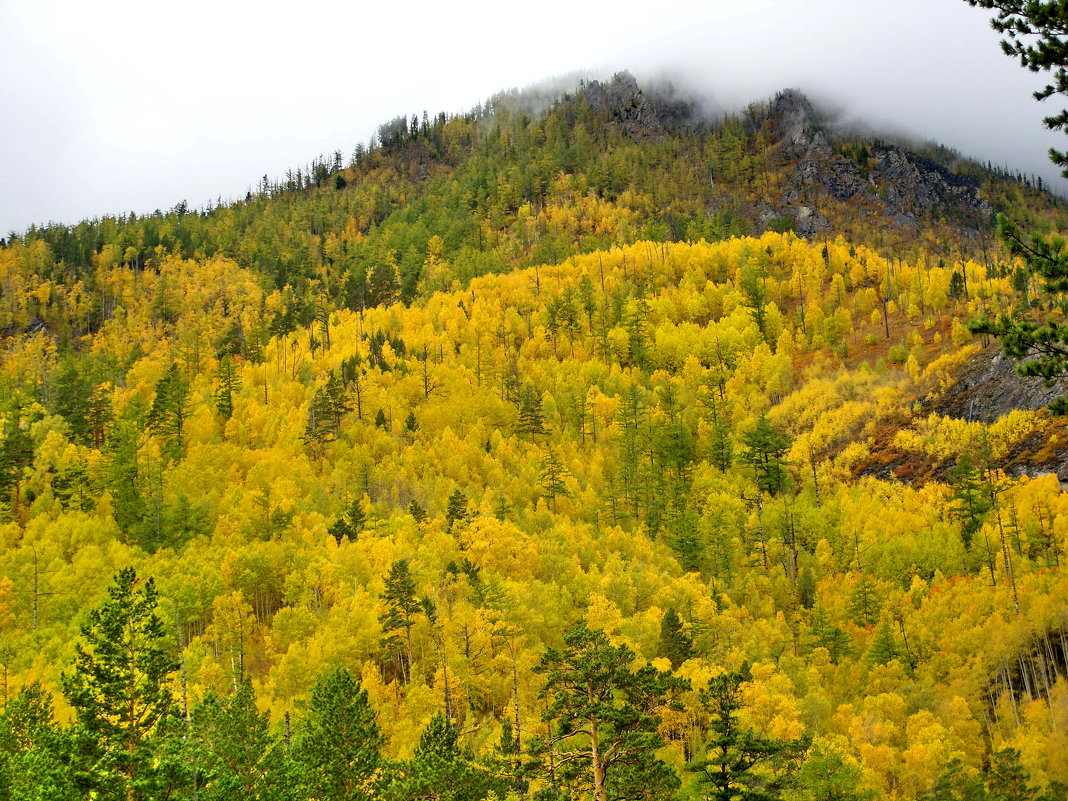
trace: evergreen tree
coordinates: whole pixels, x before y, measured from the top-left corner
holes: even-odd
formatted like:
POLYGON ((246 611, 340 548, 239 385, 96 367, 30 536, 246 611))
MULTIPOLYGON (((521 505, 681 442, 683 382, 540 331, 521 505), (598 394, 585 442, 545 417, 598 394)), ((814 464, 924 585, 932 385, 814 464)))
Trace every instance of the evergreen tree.
POLYGON ((168 682, 177 667, 164 643, 166 639, 163 624, 156 613, 157 595, 152 578, 140 583, 133 568, 123 568, 116 575, 105 602, 91 612, 81 628, 82 639, 75 647, 74 671, 62 675, 61 688, 76 714, 77 780, 86 792, 130 800, 154 798, 161 782, 155 759, 161 727, 175 708, 168 682))
POLYGON ((851 649, 849 635, 841 628, 831 622, 826 613, 822 608, 816 606, 811 623, 810 632, 813 638, 812 647, 821 647, 827 650, 833 663, 837 664, 842 657, 848 655, 851 649))
POLYGON ((416 594, 416 589, 406 560, 400 560, 393 563, 385 583, 385 590, 380 597, 386 603, 386 610, 379 616, 384 636, 381 643, 387 654, 392 656, 398 661, 402 678, 406 681, 410 680, 412 659, 411 629, 419 612, 423 611, 423 606, 416 594))
POLYGON ((322 392, 321 411, 328 420, 333 439, 339 439, 341 432, 341 424, 345 416, 352 411, 352 406, 340 376, 332 371, 322 392))
POLYGON ((234 408, 233 403, 233 395, 240 390, 241 385, 240 378, 237 372, 231 355, 227 354, 220 359, 217 374, 218 385, 215 394, 216 408, 217 412, 224 420, 228 420, 232 417, 234 408))
POLYGON ((325 444, 332 438, 332 422, 328 399, 323 389, 317 389, 308 408, 308 413, 302 440, 311 450, 314 457, 318 458, 322 456, 325 444))
POLYGON ((805 609, 810 609, 814 606, 816 598, 817 582, 812 570, 807 564, 801 570, 799 576, 797 589, 799 602, 805 609))
MULTIPOLYGON (((762 339, 767 340, 766 331, 766 313, 767 295, 763 278, 751 269, 744 269, 740 283, 744 294, 744 304, 750 311, 762 339)), ((767 343, 774 349, 775 343, 767 343)))
POLYGON ((882 606, 882 601, 879 590, 871 576, 864 574, 860 578, 850 596, 848 608, 849 615, 858 626, 870 626, 878 622, 882 606))
POLYGON ((547 448, 547 452, 541 464, 541 483, 544 489, 543 497, 547 498, 551 501, 553 512, 557 511, 556 499, 558 495, 568 496, 568 492, 564 481, 567 471, 557 455, 551 443, 547 448))
POLYGON ((413 410, 410 410, 405 420, 404 427, 405 432, 412 434, 418 431, 419 425, 413 410))
POLYGON ((367 693, 347 669, 338 667, 319 677, 310 693, 304 713, 293 738, 292 759, 301 783, 310 797, 335 801, 371 801, 380 798, 380 790, 382 759, 380 750, 385 741, 377 724, 375 713, 368 700, 367 693))
POLYGON ((340 547, 342 541, 350 540, 353 536, 354 532, 346 516, 342 515, 337 518, 328 528, 328 532, 335 540, 340 547))
POLYGON ((571 763, 588 769, 595 801, 607 801, 612 783, 618 781, 618 787, 611 790, 614 797, 632 797, 644 785, 655 786, 669 793, 678 787, 678 779, 653 753, 663 744, 658 733, 659 713, 688 683, 650 666, 633 669, 634 653, 625 646, 612 646, 604 632, 589 629, 585 623, 578 623, 564 634, 564 649, 549 648, 535 668, 536 672, 545 674, 545 683, 540 694, 548 703, 544 719, 550 723, 550 736, 538 746, 544 752, 554 753, 562 747, 566 755, 551 757, 556 768, 571 763))
POLYGON ((74 359, 65 362, 55 380, 55 400, 51 410, 65 419, 70 427, 71 436, 74 441, 86 444, 90 442, 89 408, 92 387, 76 368, 74 359))
POLYGON ((447 529, 451 531, 455 523, 467 521, 467 498, 461 490, 457 487, 450 495, 447 501, 446 516, 447 529))
POLYGON ((868 662, 873 665, 884 665, 898 658, 899 654, 896 642, 889 622, 885 620, 877 630, 868 653, 868 662))
POLYGON ((71 744, 69 731, 61 728, 54 722, 52 696, 36 681, 22 688, 18 694, 6 702, 0 712, 0 800, 5 801, 63 801, 78 797, 79 791, 74 781, 74 767, 71 763, 71 744))
POLYGON ((146 418, 146 424, 152 432, 162 438, 165 452, 173 458, 180 458, 184 449, 183 436, 184 425, 190 414, 189 393, 189 384, 181 374, 176 364, 172 363, 157 384, 154 400, 146 418))
POLYGON ((725 473, 733 463, 734 459, 732 430, 725 409, 713 399, 712 403, 711 426, 709 441, 709 462, 725 473))
POLYGON ((981 776, 970 774, 965 768, 960 758, 954 757, 947 765, 936 781, 931 794, 932 801, 989 801, 981 776))
POLYGON ((949 282, 948 293, 950 298, 954 300, 959 300, 965 297, 967 293, 967 288, 964 276, 960 271, 954 271, 949 282))
POLYGON ((427 515, 426 509, 415 499, 413 499, 409 502, 408 509, 409 513, 417 523, 421 523, 426 519, 427 515))
POLYGON ((675 552, 681 566, 685 571, 696 572, 701 570, 706 558, 707 545, 706 538, 701 532, 696 510, 690 506, 681 510, 672 522, 669 543, 675 552))
POLYGON ((257 710, 251 680, 245 677, 232 697, 224 700, 211 691, 193 710, 191 724, 191 736, 183 738, 188 762, 192 763, 195 777, 196 796, 204 801, 228 801, 235 798, 256 799, 260 801, 288 801, 292 796, 290 786, 294 779, 282 746, 269 732, 268 715, 257 710))
POLYGON ((670 660, 673 671, 693 656, 692 639, 685 633, 682 621, 675 609, 671 607, 665 613, 661 623, 658 654, 670 660))
POLYGON ((530 435, 532 443, 536 441, 537 436, 547 434, 543 419, 541 394, 531 387, 525 386, 520 399, 519 416, 517 432, 522 435, 530 435))
POLYGON ((1001 749, 993 754, 987 781, 988 790, 991 801, 1034 801, 1039 794, 1028 785, 1029 775, 1021 762, 1019 750, 1010 747, 1001 749))
POLYGON ((139 451, 143 434, 141 414, 144 410, 136 404, 130 404, 123 415, 110 430, 105 445, 105 452, 108 458, 106 473, 106 483, 112 496, 115 521, 128 538, 137 535, 140 531, 146 510, 146 505, 141 493, 141 467, 139 459, 139 451))
POLYGON ((633 311, 624 318, 624 327, 628 336, 630 363, 644 370, 648 368, 649 356, 649 342, 648 323, 649 309, 648 304, 644 297, 640 297, 636 302, 633 311))
POLYGON ((8 413, 3 429, 3 439, 0 445, 0 489, 11 492, 12 507, 17 510, 21 505, 21 491, 24 472, 32 463, 34 452, 33 442, 27 429, 23 427, 19 412, 15 410, 8 413))
POLYGON ((349 505, 344 515, 338 517, 329 528, 329 532, 340 546, 342 541, 353 538, 363 530, 366 524, 366 514, 363 509, 361 499, 355 497, 349 505))
POLYGON ((361 355, 355 354, 341 362, 340 369, 341 380, 346 388, 354 387, 356 405, 355 408, 357 419, 362 421, 363 378, 366 372, 361 355))
POLYGON ((965 550, 969 548, 976 533, 981 529, 986 515, 992 507, 983 480, 982 473, 970 455, 962 455, 957 463, 948 473, 948 482, 953 489, 951 513, 961 524, 961 535, 965 550))
POLYGON ((846 762, 837 751, 825 746, 817 745, 811 750, 797 774, 797 785, 801 797, 811 801, 877 801, 878 795, 874 790, 857 790, 858 786, 863 778, 863 772, 859 764, 846 762))
POLYGON ((439 801, 480 801, 488 797, 503 797, 508 784, 503 776, 497 775, 479 765, 459 746, 457 728, 439 711, 431 719, 422 733, 411 760, 400 767, 385 797, 391 801, 406 801, 410 799, 433 798, 439 801))
POLYGON ((106 385, 97 385, 90 394, 86 412, 86 417, 89 434, 89 444, 93 447, 99 449, 103 447, 111 424, 114 418, 111 397, 111 388, 106 385))
MULTIPOLYGON (((1053 73, 1053 81, 1033 95, 1040 101, 1058 95, 1068 95, 1068 42, 1065 37, 1068 26, 1068 8, 1064 3, 1051 0, 966 0, 970 5, 995 11, 991 26, 1006 37, 1001 43, 1003 51, 1033 72, 1045 71, 1053 73)), ((984 317, 972 321, 969 326, 974 332, 994 335, 1000 339, 1005 353, 1018 361, 1017 370, 1022 375, 1043 377, 1049 382, 1068 374, 1068 325, 1053 318, 1041 324, 1027 315, 1002 314, 995 320, 984 317)), ((998 214, 997 229, 999 238, 1013 256, 1023 258, 1030 272, 1042 279, 1052 300, 1060 299, 1068 288, 1068 245, 1062 236, 1045 237, 1037 233, 1026 236, 1006 215, 998 214)), ((1068 130, 1068 108, 1043 119, 1048 128, 1064 131, 1068 130)), ((1068 178, 1068 153, 1050 148, 1049 158, 1062 169, 1062 175, 1068 178)), ((1068 414, 1068 396, 1062 396, 1049 405, 1056 414, 1068 414)))
POLYGON ((786 488, 788 479, 784 457, 791 444, 791 438, 786 434, 777 430, 763 414, 754 428, 742 436, 745 448, 741 456, 742 461, 754 470, 758 489, 775 496, 786 488))
POLYGON ((618 440, 619 454, 619 477, 625 502, 634 513, 638 511, 641 501, 640 462, 643 456, 642 437, 642 424, 644 416, 644 403, 640 388, 632 385, 623 394, 620 404, 619 418, 620 432, 618 440))
MULTIPOLYGON (((996 16, 990 23, 996 31, 1007 36, 1000 44, 1006 55, 1018 59, 1020 64, 1034 72, 1053 71, 1053 81, 1034 95, 1037 100, 1045 100, 1055 95, 1068 95, 1068 43, 1065 39, 1065 33, 1068 28, 1068 10, 1063 3, 1047 0, 965 0, 969 5, 996 11, 996 16)), ((1068 111, 1063 110, 1044 119, 1047 128, 1065 131, 1068 127, 1068 111)), ((1062 169, 1062 174, 1068 179, 1068 155, 1051 148, 1050 159, 1062 169)))
POLYGON ((704 754, 687 767, 698 774, 699 781, 708 786, 707 797, 713 801, 768 801, 779 797, 780 792, 788 783, 808 749, 810 740, 807 736, 797 741, 776 740, 744 728, 738 719, 741 703, 741 685, 751 679, 747 667, 739 671, 724 673, 712 679, 701 694, 702 707, 708 714, 710 732, 704 748, 704 754))

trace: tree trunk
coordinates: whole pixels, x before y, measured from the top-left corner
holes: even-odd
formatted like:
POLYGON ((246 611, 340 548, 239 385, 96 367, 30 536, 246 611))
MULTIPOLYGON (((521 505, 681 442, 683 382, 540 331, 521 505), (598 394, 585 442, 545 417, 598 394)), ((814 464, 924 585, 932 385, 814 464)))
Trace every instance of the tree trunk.
POLYGON ((598 729, 596 723, 591 723, 591 761, 593 773, 594 801, 607 801, 606 776, 606 770, 603 764, 599 745, 598 734, 598 729))

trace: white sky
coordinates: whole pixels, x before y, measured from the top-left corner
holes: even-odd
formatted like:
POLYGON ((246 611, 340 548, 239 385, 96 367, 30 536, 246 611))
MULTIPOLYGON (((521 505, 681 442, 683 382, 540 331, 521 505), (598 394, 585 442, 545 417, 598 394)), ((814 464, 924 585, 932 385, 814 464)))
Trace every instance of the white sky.
POLYGON ((69 222, 101 214, 169 208, 184 198, 197 208, 215 197, 238 198, 265 173, 273 177, 338 148, 347 155, 382 123, 399 114, 465 110, 498 91, 577 71, 595 78, 628 68, 640 79, 663 71, 684 75, 699 91, 732 108, 792 86, 841 105, 851 117, 946 143, 970 155, 1054 178, 1045 150, 1068 142, 1042 128, 1040 118, 1058 109, 1029 97, 1042 81, 1001 54, 985 13, 958 0, 628 0, 588 5, 570 0, 443 2, 186 0, 180 4, 141 0, 0 0, 0 235, 45 220, 69 222))

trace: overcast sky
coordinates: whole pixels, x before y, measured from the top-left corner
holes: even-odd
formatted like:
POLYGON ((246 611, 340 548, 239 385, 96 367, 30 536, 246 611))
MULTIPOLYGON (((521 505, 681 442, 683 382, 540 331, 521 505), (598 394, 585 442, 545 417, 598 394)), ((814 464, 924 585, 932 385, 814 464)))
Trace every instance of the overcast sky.
POLYGON ((69 222, 103 214, 168 208, 183 199, 198 207, 213 199, 240 197, 266 173, 273 177, 338 148, 347 154, 371 137, 378 124, 403 113, 465 110, 498 91, 577 71, 594 78, 627 68, 641 80, 663 71, 684 76, 701 92, 732 108, 792 86, 838 104, 848 116, 948 144, 970 155, 1055 178, 1045 150, 1068 142, 1042 128, 1041 117, 1058 110, 1029 97, 1042 80, 1000 53, 985 12, 954 0, 635 0, 588 4, 568 0, 448 2, 184 0, 181 4, 135 0, 0 0, 0 234, 46 220, 69 222))

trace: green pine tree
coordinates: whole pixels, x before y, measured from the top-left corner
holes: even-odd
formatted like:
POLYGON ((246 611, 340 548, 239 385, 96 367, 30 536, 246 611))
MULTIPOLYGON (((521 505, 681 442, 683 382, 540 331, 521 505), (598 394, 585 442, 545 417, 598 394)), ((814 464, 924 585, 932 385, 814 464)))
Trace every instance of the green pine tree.
POLYGON ((797 589, 799 602, 804 608, 809 609, 813 608, 816 600, 817 581, 813 572, 810 566, 805 565, 801 570, 799 575, 797 589))
POLYGON ((1001 749, 993 754, 987 780, 987 785, 990 801, 1034 801, 1038 796, 1037 791, 1029 786, 1029 776, 1021 761, 1019 750, 1010 747, 1001 749))
POLYGON ((401 678, 406 682, 411 679, 412 653, 411 630, 418 614, 424 610, 424 606, 416 594, 416 587, 406 560, 398 560, 392 564, 381 599, 386 603, 385 611, 379 616, 384 636, 381 643, 386 653, 394 658, 399 666, 401 678))
POLYGON ((984 483, 982 473, 970 455, 964 454, 949 472, 947 477, 949 485, 953 488, 951 514, 961 523, 961 536, 965 549, 969 548, 976 533, 981 529, 986 515, 992 507, 984 483))
POLYGON ((350 540, 353 536, 354 532, 346 516, 342 515, 335 520, 328 528, 328 532, 335 540, 339 546, 344 541, 350 540))
POLYGON ((532 442, 535 442, 537 437, 547 433, 542 412, 542 401, 540 392, 529 386, 524 386, 520 400, 517 433, 526 436, 530 436, 532 442))
POLYGON ((89 410, 92 387, 77 369, 74 360, 70 359, 65 362, 55 380, 53 412, 63 417, 68 423, 73 440, 85 444, 90 444, 89 410))
POLYGON ((351 412, 353 408, 344 384, 338 373, 332 372, 329 377, 325 386, 322 391, 321 406, 322 414, 327 418, 333 439, 340 439, 342 422, 345 416, 351 412))
POLYGON ((86 792, 128 801, 155 798, 163 778, 157 774, 156 754, 161 726, 176 709, 168 683, 176 668, 162 622, 156 613, 157 595, 152 579, 139 581, 133 568, 120 569, 108 591, 108 599, 90 612, 86 623, 81 628, 81 641, 76 644, 73 672, 62 674, 61 686, 76 715, 78 782, 86 792))
POLYGON ((832 663, 837 664, 842 657, 848 655, 851 650, 850 639, 847 633, 840 627, 832 623, 824 609, 816 607, 813 614, 810 629, 810 633, 812 637, 811 648, 822 647, 828 651, 832 663))
POLYGON ((563 479, 567 476, 567 471, 551 444, 547 446, 547 452, 541 464, 541 483, 544 490, 543 497, 550 500, 554 512, 557 512, 557 496, 568 496, 568 491, 563 479))
POLYGON ((788 435, 776 429, 766 417, 762 415, 753 429, 743 434, 744 449, 740 458, 747 465, 754 470, 758 489, 776 496, 787 487, 788 479, 784 457, 790 447, 792 440, 788 435))
MULTIPOLYGON (((995 11, 992 26, 1006 37, 1001 42, 1002 50, 1032 72, 1053 72, 1053 80, 1033 95, 1040 101, 1057 95, 1068 95, 1068 48, 1065 44, 1065 32, 1068 28, 1068 8, 1064 3, 1039 0, 966 0, 970 5, 995 11)), ((973 332, 993 335, 1000 339, 1006 355, 1018 360, 1017 370, 1021 375, 1042 377, 1049 382, 1068 374, 1068 325, 1053 317, 1038 322, 1025 308, 1023 313, 1003 313, 996 319, 981 317, 968 324, 973 332)), ((1025 234, 1004 214, 997 216, 997 235, 1012 256, 1023 259, 1031 276, 1040 278, 1051 301, 1060 301, 1068 288, 1068 241, 1058 235, 1025 234)), ((1047 127, 1064 132, 1068 129, 1068 108, 1043 119, 1047 127)), ((1050 158, 1068 178, 1068 153, 1050 148, 1050 158)), ((1068 396, 1062 396, 1049 405, 1056 414, 1068 414, 1068 396)))
POLYGON ((22 505, 22 485, 25 471, 33 462, 34 446, 28 430, 23 424, 17 409, 8 413, 3 429, 3 439, 0 443, 0 489, 11 493, 12 508, 17 511, 22 505))
POLYGON ((196 796, 203 801, 225 801, 236 798, 256 799, 260 801, 287 801, 292 798, 290 785, 296 780, 285 756, 283 745, 270 734, 267 714, 258 711, 250 678, 244 678, 233 696, 225 700, 210 691, 192 712, 190 735, 181 738, 185 745, 186 761, 195 771, 196 796))
POLYGON ((546 677, 540 696, 548 701, 544 719, 550 723, 550 737, 534 746, 542 752, 565 750, 576 765, 587 769, 595 801, 608 801, 609 795, 619 798, 632 797, 644 787, 656 788, 667 797, 677 789, 679 779, 654 754, 663 743, 657 731, 660 711, 689 683, 649 666, 634 668, 635 655, 626 645, 612 646, 603 631, 589 629, 585 623, 578 623, 564 634, 564 649, 549 648, 534 669, 546 677))
POLYGON ((419 424, 414 414, 414 410, 410 410, 405 420, 404 427, 405 432, 413 434, 419 430, 419 424))
POLYGON ((885 665, 899 657, 899 653, 893 633, 888 621, 884 621, 877 630, 868 653, 868 662, 873 665, 885 665))
POLYGON ((382 759, 380 751, 385 740, 377 724, 376 715, 368 700, 367 693, 346 668, 336 668, 319 677, 312 689, 293 739, 291 756, 302 786, 310 797, 335 801, 371 801, 380 797, 382 759))
POLYGON ((687 767, 698 774, 699 781, 707 786, 707 797, 712 801, 766 801, 777 798, 792 776, 796 774, 798 765, 807 752, 810 741, 807 736, 797 741, 776 740, 744 728, 737 717, 741 707, 741 685, 750 679, 748 667, 739 671, 724 673, 712 679, 701 694, 701 704, 709 716, 709 737, 704 746, 704 754, 687 767))
POLYGON ((693 656, 693 644, 691 638, 685 633, 682 621, 675 609, 671 607, 665 613, 661 623, 658 654, 670 660, 673 671, 693 656))
POLYGON ((507 787, 506 779, 477 764, 471 756, 459 746, 457 728, 439 711, 431 719, 423 731, 410 761, 400 767, 384 797, 390 801, 407 801, 411 799, 432 798, 441 801, 480 801, 488 797, 503 797, 507 787))
POLYGON ((218 385, 215 392, 216 411, 224 420, 228 420, 232 417, 234 409, 233 396, 240 390, 241 382, 231 355, 228 353, 220 359, 217 374, 218 385))
POLYGON ((180 458, 184 450, 183 434, 184 426, 190 415, 191 411, 189 400, 190 385, 181 374, 177 365, 172 363, 158 382, 154 399, 146 419, 146 423, 149 429, 163 440, 165 452, 173 458, 180 458))
POLYGON ((858 581, 849 598, 848 612, 853 621, 860 626, 871 626, 878 622, 882 606, 882 601, 879 588, 871 576, 863 574, 858 581))
POLYGON ((53 705, 51 695, 37 681, 24 686, 17 695, 6 702, 0 712, 0 798, 4 801, 63 801, 80 796, 75 781, 75 766, 71 759, 73 748, 69 729, 58 726, 53 718, 53 705))
POLYGON ((446 516, 447 529, 451 531, 455 523, 463 523, 467 518, 467 498, 461 490, 457 487, 450 495, 447 501, 446 516))

